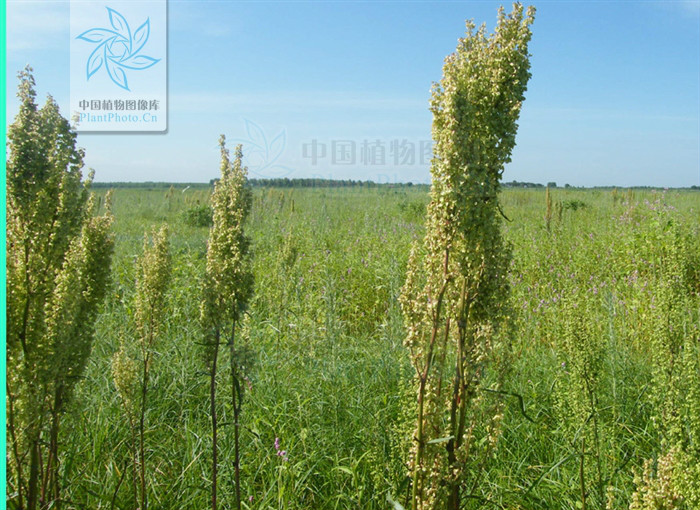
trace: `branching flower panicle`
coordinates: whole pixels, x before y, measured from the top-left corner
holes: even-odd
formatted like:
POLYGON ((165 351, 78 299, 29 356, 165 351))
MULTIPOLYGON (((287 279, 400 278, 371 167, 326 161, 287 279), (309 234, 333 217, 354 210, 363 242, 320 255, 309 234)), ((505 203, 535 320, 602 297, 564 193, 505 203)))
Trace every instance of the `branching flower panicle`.
POLYGON ((26 68, 20 75, 18 116, 8 130, 6 251, 7 255, 7 393, 9 458, 8 463, 8 502, 10 506, 31 510, 60 500, 59 453, 59 436, 61 417, 73 397, 75 386, 83 374, 92 346, 95 320, 107 288, 114 242, 111 232, 112 218, 109 208, 102 216, 94 216, 94 202, 88 198, 92 172, 87 180, 82 180, 83 150, 76 148, 76 135, 67 120, 61 116, 57 103, 49 96, 43 108, 37 107, 31 68, 26 68))
POLYGON ((239 434, 242 393, 235 341, 236 327, 253 291, 253 276, 251 268, 250 241, 244 231, 244 224, 252 205, 252 195, 247 183, 247 171, 242 165, 242 149, 240 145, 236 147, 235 158, 232 164, 223 134, 220 138, 221 162, 221 178, 216 182, 211 201, 213 212, 213 225, 210 231, 207 253, 206 271, 203 284, 203 299, 201 307, 200 321, 204 332, 205 357, 210 379, 210 410, 212 421, 212 510, 217 510, 217 476, 218 470, 216 392, 216 378, 219 348, 224 338, 229 348, 230 358, 232 403, 234 418, 234 481, 236 493, 236 508, 241 508, 240 485, 239 434))
POLYGON ((529 76, 528 44, 535 10, 515 3, 509 16, 500 8, 496 33, 487 37, 484 25, 478 30, 472 22, 467 22, 467 35, 459 41, 456 52, 446 58, 441 82, 433 87, 432 98, 434 153, 431 169, 432 184, 425 239, 413 248, 401 300, 407 329, 406 345, 410 352, 416 372, 418 400, 418 415, 411 469, 413 482, 412 509, 459 509, 466 488, 475 484, 499 433, 502 414, 500 402, 484 397, 481 384, 487 373, 496 374, 492 377, 497 387, 508 364, 508 341, 502 334, 502 326, 508 319, 508 288, 506 277, 510 259, 510 249, 503 239, 500 226, 502 214, 498 201, 499 181, 514 146, 519 114, 529 76))

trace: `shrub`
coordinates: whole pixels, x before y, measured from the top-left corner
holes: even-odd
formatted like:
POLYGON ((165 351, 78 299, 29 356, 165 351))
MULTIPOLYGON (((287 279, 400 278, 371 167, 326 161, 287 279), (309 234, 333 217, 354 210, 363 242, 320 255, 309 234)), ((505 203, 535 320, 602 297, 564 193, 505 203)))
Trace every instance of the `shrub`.
POLYGON ((183 220, 188 226, 195 227, 211 227, 213 224, 213 210, 209 205, 203 204, 198 204, 183 212, 183 220))

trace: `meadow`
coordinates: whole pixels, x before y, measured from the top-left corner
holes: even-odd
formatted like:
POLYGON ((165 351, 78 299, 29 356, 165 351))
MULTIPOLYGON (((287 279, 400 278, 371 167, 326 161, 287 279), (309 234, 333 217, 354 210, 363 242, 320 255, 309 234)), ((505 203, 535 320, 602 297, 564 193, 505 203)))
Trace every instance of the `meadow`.
MULTIPOLYGON (((544 190, 506 189, 501 194, 504 233, 514 252, 510 273, 512 365, 504 387, 496 393, 483 380, 484 397, 504 402, 503 431, 494 454, 467 500, 468 508, 549 509, 630 508, 636 490, 660 473, 667 443, 658 410, 669 402, 690 428, 699 426, 700 395, 692 383, 700 381, 700 193, 688 191, 551 189, 548 209, 544 190), (659 345, 670 337, 683 343, 683 380, 659 386, 659 345), (680 278, 683 282, 665 299, 664 289, 680 278)), ((429 199, 426 188, 386 187, 370 188, 255 189, 246 231, 252 238, 255 291, 240 328, 237 358, 246 383, 242 419, 241 482, 244 509, 398 509, 409 500, 408 460, 415 419, 415 373, 405 346, 404 318, 399 303, 411 244, 424 236, 425 209, 429 199)), ((212 188, 115 189, 113 200, 115 244, 111 283, 97 320, 93 352, 62 430, 63 508, 133 509, 131 433, 112 375, 111 358, 134 333, 133 314, 137 259, 141 254, 144 232, 165 224, 169 225, 173 276, 166 298, 165 324, 153 358, 145 432, 148 496, 152 509, 207 509, 210 500, 211 454, 208 378, 201 352, 200 283, 206 263, 207 209, 212 188)), ((233 493, 231 407, 223 397, 219 404, 219 498, 224 509, 232 507, 233 493)), ((226 371, 220 372, 222 388, 226 388, 226 371)), ((689 484, 699 483, 691 470, 689 484)))

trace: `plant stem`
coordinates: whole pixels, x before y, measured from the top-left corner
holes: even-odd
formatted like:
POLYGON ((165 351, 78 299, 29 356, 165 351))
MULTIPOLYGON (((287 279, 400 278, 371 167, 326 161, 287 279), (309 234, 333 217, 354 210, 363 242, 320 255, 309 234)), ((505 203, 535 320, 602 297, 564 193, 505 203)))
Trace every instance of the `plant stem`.
POLYGON ((62 406, 62 400, 63 388, 60 386, 55 389, 53 406, 51 410, 51 418, 50 439, 47 463, 42 488, 42 505, 48 505, 47 498, 53 498, 53 508, 60 510, 60 504, 58 480, 58 439, 60 424, 60 413, 62 406))
POLYGON ((241 510, 240 483, 240 454, 239 447, 240 415, 242 399, 236 366, 235 353, 235 321, 232 325, 230 343, 229 341, 230 351, 230 355, 232 394, 232 401, 234 417, 234 469, 235 493, 236 499, 235 501, 237 510, 241 510))
POLYGON ((585 461, 585 435, 582 435, 581 444, 581 452, 579 472, 580 482, 581 495, 581 499, 582 505, 581 510, 586 510, 586 500, 585 477, 584 469, 585 461))
POLYGON ((413 468, 412 501, 412 510, 418 510, 419 497, 422 501, 422 490, 419 490, 420 474, 423 451, 423 440, 424 402, 426 378, 425 380, 422 376, 419 381, 418 410, 418 423, 416 440, 417 442, 417 450, 413 468))
POLYGON ((136 427, 131 412, 131 410, 125 407, 125 411, 127 414, 129 425, 129 429, 131 433, 131 459, 133 474, 133 488, 132 486, 133 493, 134 507, 137 508, 139 503, 138 490, 138 482, 139 478, 138 471, 138 454, 137 450, 136 427))
MULTIPOLYGON (((463 280, 461 301, 459 307, 460 313, 458 317, 458 335, 457 352, 455 362, 455 373, 450 411, 450 434, 452 437, 448 441, 446 445, 450 470, 452 470, 456 463, 456 450, 459 446, 459 430, 462 419, 463 412, 466 407, 466 396, 464 395, 463 372, 463 366, 465 335, 465 325, 462 312, 466 285, 466 278, 463 280), (459 409, 459 419, 457 414, 459 409)), ((451 510, 459 510, 459 504, 460 498, 458 481, 455 480, 450 482, 449 497, 447 508, 451 510)))
POLYGON ((216 377, 218 353, 219 349, 220 333, 218 327, 215 332, 215 340, 214 351, 211 363, 210 380, 210 410, 212 422, 212 509, 217 510, 217 485, 218 463, 217 440, 217 419, 215 402, 216 388, 216 377))
POLYGON ((146 486, 145 477, 145 442, 144 438, 145 432, 145 415, 147 395, 148 379, 148 367, 150 360, 150 349, 146 349, 144 353, 144 357, 142 375, 141 400, 139 423, 139 446, 140 490, 140 510, 146 510, 147 506, 146 486))
POLYGON ((412 493, 412 510, 417 510, 419 501, 423 499, 421 479, 420 474, 422 467, 422 460, 425 440, 423 427, 424 415, 425 388, 432 363, 434 346, 438 335, 442 303, 444 294, 448 284, 449 249, 445 249, 443 268, 443 284, 438 295, 436 307, 433 318, 431 336, 430 342, 423 372, 419 376, 418 415, 418 425, 416 437, 417 445, 416 455, 414 466, 412 493))
MULTIPOLYGON (((38 491, 40 454, 39 449, 39 438, 30 437, 30 474, 27 495, 27 510, 35 510, 37 505, 38 491)), ((39 434, 37 431, 37 437, 39 434)))
POLYGON ((19 508, 24 508, 23 501, 23 493, 24 481, 22 473, 20 458, 18 450, 18 444, 14 419, 14 396, 10 390, 9 384, 6 380, 6 392, 8 404, 8 428, 12 441, 12 450, 16 466, 17 488, 19 508))

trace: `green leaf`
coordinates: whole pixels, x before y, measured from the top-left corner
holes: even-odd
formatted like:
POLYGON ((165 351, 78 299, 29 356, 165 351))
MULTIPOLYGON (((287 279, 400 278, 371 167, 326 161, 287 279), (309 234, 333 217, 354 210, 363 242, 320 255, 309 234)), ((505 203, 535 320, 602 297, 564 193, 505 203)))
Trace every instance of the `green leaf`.
POLYGON ((446 442, 452 439, 454 439, 454 436, 452 435, 445 437, 431 440, 426 443, 429 444, 438 444, 446 442))
POLYGON ((341 471, 351 476, 355 476, 354 475, 353 471, 349 468, 344 466, 338 466, 333 469, 335 469, 341 471))
POLYGON ((399 502, 395 501, 390 493, 387 493, 386 498, 387 502, 388 502, 392 505, 394 510, 405 510, 405 509, 399 502))

